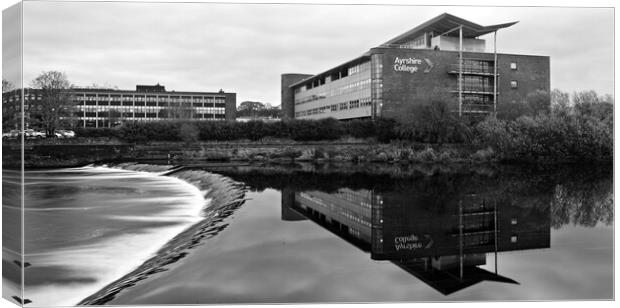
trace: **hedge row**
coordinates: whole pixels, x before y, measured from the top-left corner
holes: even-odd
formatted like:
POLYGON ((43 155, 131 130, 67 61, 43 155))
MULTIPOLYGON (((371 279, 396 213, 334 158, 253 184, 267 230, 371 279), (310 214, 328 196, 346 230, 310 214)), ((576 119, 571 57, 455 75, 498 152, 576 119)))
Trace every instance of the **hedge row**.
POLYGON ((76 131, 78 137, 111 137, 120 139, 126 142, 171 141, 183 141, 187 143, 198 141, 208 141, 259 140, 266 137, 306 141, 333 140, 349 136, 357 138, 374 138, 381 142, 387 142, 391 140, 410 140, 435 143, 458 143, 478 149, 487 149, 500 160, 513 161, 611 161, 613 157, 613 118, 603 118, 580 113, 555 112, 536 116, 522 116, 514 120, 503 120, 490 117, 481 122, 468 124, 458 121, 433 121, 442 125, 428 126, 400 124, 393 120, 383 119, 372 121, 357 120, 345 122, 340 122, 334 119, 284 121, 267 123, 258 121, 242 122, 195 122, 171 121, 127 123, 115 128, 83 128, 76 131))
POLYGON ((114 137, 129 142, 166 141, 186 141, 191 138, 185 135, 193 133, 187 126, 194 126, 198 132, 198 140, 207 141, 215 140, 220 141, 227 141, 247 139, 252 140, 259 140, 266 137, 290 139, 300 141, 333 140, 349 136, 357 138, 376 138, 381 141, 387 141, 396 138, 396 122, 388 119, 383 119, 375 121, 357 120, 342 122, 331 118, 319 120, 301 120, 270 122, 255 121, 243 122, 202 122, 168 121, 126 123, 116 128, 81 128, 76 130, 77 137, 114 137))
POLYGON ((495 150, 502 160, 515 161, 521 161, 525 160, 533 161, 576 162, 607 161, 613 161, 613 122, 604 122, 592 117, 580 115, 550 115, 542 114, 534 117, 524 116, 512 121, 507 121, 489 118, 475 126, 476 137, 474 143, 481 147, 489 147, 495 150))

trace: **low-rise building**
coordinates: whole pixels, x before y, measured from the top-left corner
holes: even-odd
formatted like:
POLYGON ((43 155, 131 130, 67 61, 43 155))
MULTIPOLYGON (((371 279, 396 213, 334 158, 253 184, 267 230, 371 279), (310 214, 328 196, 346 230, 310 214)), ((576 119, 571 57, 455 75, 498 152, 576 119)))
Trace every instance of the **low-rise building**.
MULTIPOLYGON (((167 91, 164 86, 158 84, 153 86, 149 85, 137 85, 135 90, 125 90, 94 88, 76 88, 70 89, 70 98, 73 109, 73 118, 79 127, 111 127, 126 121, 152 121, 181 119, 205 121, 234 121, 236 109, 236 93, 228 93, 223 91, 213 92, 167 91)), ((15 117, 21 117, 21 88, 3 94, 3 113, 15 117)), ((27 125, 31 116, 37 115, 36 102, 44 99, 40 90, 27 88, 24 92, 24 112, 27 125)))

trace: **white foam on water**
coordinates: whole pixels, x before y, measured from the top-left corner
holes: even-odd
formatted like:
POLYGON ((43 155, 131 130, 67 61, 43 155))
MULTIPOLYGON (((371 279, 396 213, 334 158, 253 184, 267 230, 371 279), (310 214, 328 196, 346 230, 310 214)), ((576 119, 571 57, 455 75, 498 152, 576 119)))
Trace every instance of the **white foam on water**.
MULTIPOLYGON (((157 251, 178 234, 202 219, 201 214, 207 202, 204 198, 205 193, 196 187, 178 178, 162 176, 151 173, 139 171, 122 171, 101 167, 84 167, 79 170, 85 172, 106 173, 114 172, 117 176, 123 177, 127 175, 134 176, 138 173, 142 176, 158 177, 170 182, 170 186, 177 185, 182 187, 184 193, 182 197, 164 198, 174 202, 175 207, 150 217, 147 213, 143 216, 115 214, 107 216, 116 219, 134 221, 152 221, 156 222, 167 221, 174 222, 174 224, 152 228, 140 229, 140 232, 110 237, 91 244, 63 249, 56 249, 50 252, 26 255, 34 270, 38 266, 55 266, 65 268, 76 278, 94 278, 96 282, 66 283, 51 283, 34 286, 26 286, 25 297, 33 302, 26 306, 66 306, 75 305, 81 300, 94 293, 133 270, 155 255, 157 251)), ((52 276, 49 281, 54 281, 52 276)))
POLYGON ((93 245, 77 247, 73 249, 59 250, 49 254, 36 256, 30 261, 37 266, 60 266, 65 267, 78 276, 82 275, 96 279, 95 283, 54 284, 32 287, 26 286, 25 297, 31 300, 33 306, 42 305, 58 305, 65 306, 76 305, 79 301, 92 294, 141 265, 145 261, 154 256, 157 251, 176 235, 186 229, 188 225, 177 225, 179 226, 166 227, 149 230, 142 234, 130 234, 112 238, 93 245))

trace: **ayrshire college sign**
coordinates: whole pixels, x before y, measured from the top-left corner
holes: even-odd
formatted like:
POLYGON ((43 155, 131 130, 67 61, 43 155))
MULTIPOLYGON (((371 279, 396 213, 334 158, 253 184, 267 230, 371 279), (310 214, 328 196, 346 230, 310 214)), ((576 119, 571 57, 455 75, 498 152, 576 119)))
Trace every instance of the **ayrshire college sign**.
POLYGON ((394 238, 394 246, 396 251, 405 250, 409 250, 426 249, 431 248, 434 242, 430 236, 430 235, 426 234, 421 238, 413 234, 406 236, 399 236, 394 238))
MULTIPOLYGON (((413 57, 406 58, 402 58, 396 57, 394 60, 393 70, 399 72, 408 72, 412 74, 418 72, 419 68, 419 65, 422 65, 423 61, 422 59, 418 59, 413 57)), ((428 66, 424 69, 424 73, 428 73, 433 69, 434 65, 429 59, 425 58, 424 61, 428 66)))

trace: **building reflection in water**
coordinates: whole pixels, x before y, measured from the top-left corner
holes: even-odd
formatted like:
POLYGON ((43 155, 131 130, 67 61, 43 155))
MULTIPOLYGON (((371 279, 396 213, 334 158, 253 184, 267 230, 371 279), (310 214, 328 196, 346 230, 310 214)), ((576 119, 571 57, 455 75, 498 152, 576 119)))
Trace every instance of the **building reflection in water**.
POLYGON ((549 208, 504 202, 499 198, 471 193, 458 195, 434 204, 412 192, 388 192, 377 194, 369 190, 353 190, 342 188, 333 193, 316 191, 294 192, 284 189, 282 193, 282 219, 288 221, 309 219, 362 250, 369 253, 374 260, 388 260, 443 294, 447 295, 486 280, 497 282, 518 284, 519 283, 498 273, 498 252, 550 248, 550 223, 549 208), (487 264, 487 257, 493 258, 494 269, 487 270, 480 267, 487 264))

